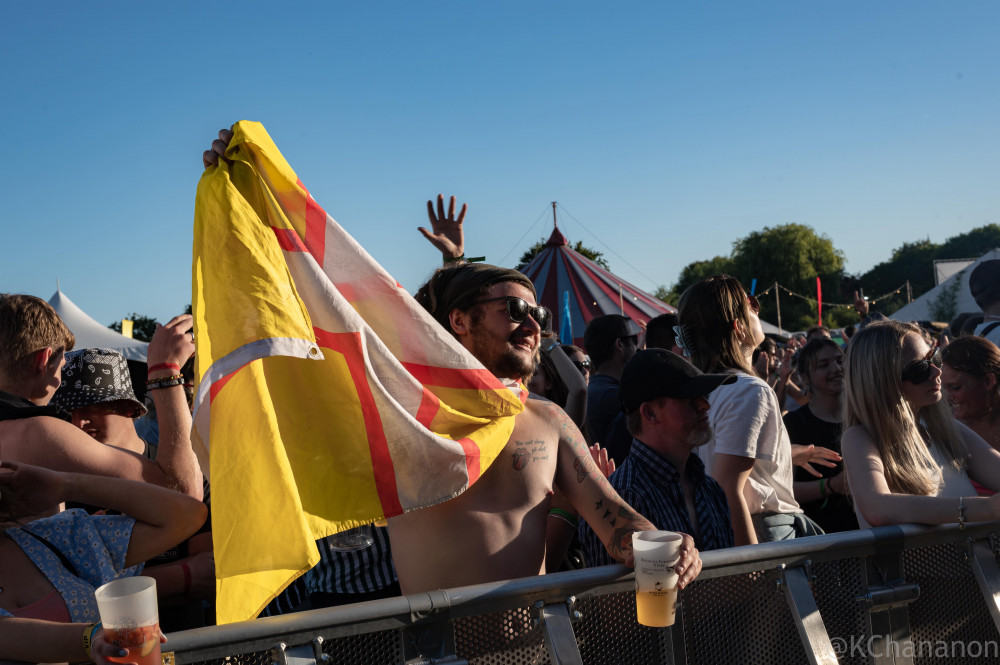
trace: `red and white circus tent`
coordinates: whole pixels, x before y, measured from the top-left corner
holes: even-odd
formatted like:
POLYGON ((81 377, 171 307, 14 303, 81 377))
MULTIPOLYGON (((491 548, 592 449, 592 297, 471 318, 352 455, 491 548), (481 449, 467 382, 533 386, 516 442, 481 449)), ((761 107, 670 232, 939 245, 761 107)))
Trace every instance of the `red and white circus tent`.
POLYGON ((544 248, 522 271, 534 284, 541 303, 553 312, 552 330, 559 334, 563 326, 565 293, 569 293, 571 334, 575 344, 582 347, 585 327, 594 317, 609 314, 623 314, 631 318, 644 328, 649 320, 663 313, 675 313, 676 309, 601 267, 572 249, 564 235, 555 227, 544 248))

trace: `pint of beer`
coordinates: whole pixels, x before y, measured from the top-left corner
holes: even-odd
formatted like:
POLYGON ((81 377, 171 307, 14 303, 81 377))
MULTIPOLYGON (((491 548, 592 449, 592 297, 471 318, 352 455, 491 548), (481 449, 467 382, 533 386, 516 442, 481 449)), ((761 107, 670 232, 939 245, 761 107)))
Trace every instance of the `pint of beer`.
POLYGON ((159 665, 161 661, 160 636, 155 579, 148 577, 136 576, 115 580, 100 587, 94 592, 102 620, 105 641, 128 650, 127 656, 110 658, 114 662, 127 663, 134 662, 140 665, 159 665))
POLYGON ((678 576, 673 570, 679 559, 678 551, 683 537, 679 533, 664 531, 643 531, 632 534, 635 571, 637 619, 640 624, 652 627, 663 627, 673 625, 675 618, 678 576))

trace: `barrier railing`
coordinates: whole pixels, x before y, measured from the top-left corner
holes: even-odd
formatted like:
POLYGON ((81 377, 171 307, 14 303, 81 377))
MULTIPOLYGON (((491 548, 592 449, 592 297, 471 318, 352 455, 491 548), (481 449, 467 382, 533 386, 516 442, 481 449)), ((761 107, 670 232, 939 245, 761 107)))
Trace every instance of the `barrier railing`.
POLYGON ((632 572, 619 565, 438 591, 170 634, 163 660, 169 665, 216 665, 471 664, 493 665, 540 664, 741 664, 782 665, 853 663, 895 664, 1000 662, 1000 522, 956 527, 896 526, 702 553, 704 568, 698 580, 681 593, 677 624, 671 628, 653 629, 636 624, 632 572))

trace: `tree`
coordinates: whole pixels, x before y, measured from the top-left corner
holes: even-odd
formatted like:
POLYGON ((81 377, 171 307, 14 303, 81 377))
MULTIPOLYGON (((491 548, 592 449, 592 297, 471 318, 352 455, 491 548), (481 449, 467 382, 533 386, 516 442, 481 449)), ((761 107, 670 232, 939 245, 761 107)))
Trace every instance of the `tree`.
MULTIPOLYGON (((713 274, 729 274, 740 280, 748 290, 756 278, 758 291, 764 291, 777 282, 801 296, 815 298, 815 280, 819 275, 826 300, 845 302, 840 291, 840 283, 843 276, 844 257, 842 252, 836 249, 829 237, 817 234, 812 228, 804 225, 791 223, 773 227, 767 227, 735 241, 730 257, 717 256, 709 260, 693 262, 683 269, 673 291, 680 294, 691 285, 713 274)), ((780 303, 782 327, 791 330, 803 329, 817 323, 817 306, 804 298, 789 297, 783 291, 780 303)), ((825 309, 823 315, 824 323, 835 325, 857 320, 857 316, 847 312, 825 309)), ((768 321, 777 322, 777 306, 772 296, 761 301, 761 316, 768 321)))
MULTIPOLYGON (((155 333, 157 321, 156 319, 135 313, 131 313, 122 318, 133 321, 133 338, 142 341, 147 342, 151 341, 153 334, 155 333)), ((122 327, 120 320, 109 325, 108 327, 116 332, 121 333, 122 327)))
MULTIPOLYGON (((604 257, 602 252, 588 248, 582 244, 582 241, 577 241, 575 245, 571 245, 572 249, 583 256, 593 261, 606 270, 610 270, 610 266, 604 257)), ((524 252, 520 258, 517 269, 521 270, 539 254, 542 252, 546 245, 547 239, 542 238, 524 252)))

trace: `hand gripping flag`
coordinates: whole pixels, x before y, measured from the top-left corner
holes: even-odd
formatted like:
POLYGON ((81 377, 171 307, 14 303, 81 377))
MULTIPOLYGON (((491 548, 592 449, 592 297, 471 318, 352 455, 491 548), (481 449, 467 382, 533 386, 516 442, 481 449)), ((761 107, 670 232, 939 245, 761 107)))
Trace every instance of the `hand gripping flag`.
POLYGON ((224 161, 201 176, 196 197, 192 299, 198 352, 193 442, 204 467, 210 471, 219 623, 251 619, 287 585, 319 560, 314 541, 342 530, 451 499, 474 483, 505 446, 527 393, 519 385, 507 386, 491 374, 424 310, 311 197, 259 123, 238 122, 224 161))

